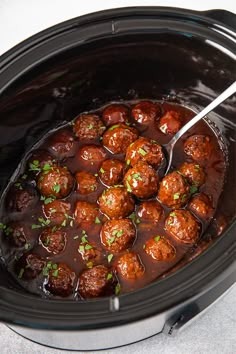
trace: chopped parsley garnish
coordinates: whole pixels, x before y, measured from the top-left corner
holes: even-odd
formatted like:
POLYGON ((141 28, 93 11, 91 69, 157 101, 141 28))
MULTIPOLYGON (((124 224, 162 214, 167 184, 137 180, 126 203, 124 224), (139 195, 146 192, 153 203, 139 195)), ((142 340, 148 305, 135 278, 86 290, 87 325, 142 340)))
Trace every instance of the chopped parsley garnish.
POLYGON ((196 164, 194 166, 195 171, 198 172, 199 172, 200 168, 200 165, 196 164))
POLYGON ((112 236, 107 242, 109 246, 111 246, 115 240, 117 238, 114 236, 112 236))
POLYGON ((173 217, 177 216, 176 215, 175 212, 171 212, 169 215, 173 217))
POLYGON ((93 124, 90 123, 87 127, 89 130, 93 129, 93 124))
POLYGON ((58 277, 59 270, 57 268, 52 274, 53 277, 58 277))
POLYGON ((2 229, 7 236, 14 231, 13 230, 13 229, 5 224, 1 223, 0 224, 0 229, 2 229))
POLYGON ((94 176, 97 177, 98 175, 98 173, 95 173, 94 176))
POLYGON ((131 162, 129 158, 126 162, 127 165, 130 165, 131 162))
POLYGON ((16 187, 20 190, 23 190, 22 184, 19 182, 17 182, 13 185, 16 187))
POLYGON ((83 253, 85 250, 85 246, 84 245, 80 245, 79 247, 79 251, 83 253))
POLYGON ((84 250, 89 250, 94 248, 88 243, 87 243, 84 248, 86 249, 84 250))
POLYGON ((99 171, 103 174, 105 173, 105 170, 101 167, 99 171))
POLYGON ((57 276, 58 275, 58 266, 55 262, 53 265, 52 261, 49 261, 43 269, 43 272, 42 272, 44 276, 48 276, 50 270, 54 270, 55 271, 51 274, 54 276, 57 276), (54 273, 57 274, 57 275, 52 274, 54 273))
POLYGON ((123 235, 123 230, 115 230, 112 232, 112 236, 115 236, 119 238, 120 237, 123 235))
POLYGON ((43 167, 42 168, 42 172, 43 170, 45 175, 46 174, 52 169, 52 167, 49 163, 45 163, 43 167))
POLYGON ((190 187, 190 194, 193 194, 197 192, 198 190, 198 188, 194 185, 190 187))
POLYGON ((121 287, 119 283, 118 283, 115 288, 115 294, 118 295, 120 293, 121 289, 121 287))
POLYGON ((187 196, 187 194, 183 194, 181 198, 181 201, 184 202, 186 200, 187 196))
POLYGON ((24 273, 25 269, 23 268, 21 268, 18 275, 18 278, 21 279, 24 273))
POLYGON ((135 213, 132 213, 129 217, 134 223, 139 224, 141 222, 139 218, 137 218, 135 213))
POLYGON ((93 262, 89 261, 91 262, 87 262, 86 265, 88 268, 92 268, 93 266, 93 262))
POLYGON ((24 246, 24 249, 27 250, 30 248, 30 244, 28 243, 27 242, 24 246))
POLYGON ((38 220, 39 224, 32 224, 31 227, 33 229, 37 229, 42 227, 47 226, 50 224, 50 220, 46 219, 45 221, 44 219, 40 217, 39 219, 38 217, 38 220))
POLYGON ((110 263, 113 257, 113 254, 109 254, 107 258, 108 262, 109 263, 110 263))
POLYGON ((48 235, 44 243, 45 246, 48 246, 50 243, 50 238, 48 235))
POLYGON ((139 153, 143 156, 146 156, 147 154, 147 153, 144 149, 140 148, 139 147, 139 151, 138 149, 139 153))
POLYGON ((44 204, 46 205, 54 201, 55 199, 55 197, 49 197, 44 199, 44 204))
POLYGON ((111 278, 113 277, 111 273, 108 273, 107 276, 107 280, 113 279, 111 278))
POLYGON ((41 168, 39 166, 39 161, 37 160, 33 160, 29 165, 29 171, 41 171, 41 168))
POLYGON ((58 184, 55 184, 52 188, 52 189, 55 193, 59 193, 61 188, 62 187, 58 184))
POLYGON ((161 237, 162 236, 157 236, 155 237, 154 238, 154 239, 156 242, 160 241, 161 237))
POLYGON ((110 131, 111 131, 119 127, 119 124, 117 124, 112 126, 107 130, 110 131))
POLYGON ((127 179, 126 183, 127 191, 131 193, 132 191, 132 189, 127 179))
POLYGON ((180 193, 178 192, 173 195, 173 199, 176 200, 180 198, 180 193))
POLYGON ((99 218, 97 216, 95 219, 95 224, 100 224, 101 222, 99 218))
POLYGON ((106 205, 110 205, 112 203, 111 200, 106 200, 105 203, 106 205))
POLYGON ((141 175, 139 172, 137 173, 132 174, 132 178, 136 179, 137 180, 142 181, 141 175))

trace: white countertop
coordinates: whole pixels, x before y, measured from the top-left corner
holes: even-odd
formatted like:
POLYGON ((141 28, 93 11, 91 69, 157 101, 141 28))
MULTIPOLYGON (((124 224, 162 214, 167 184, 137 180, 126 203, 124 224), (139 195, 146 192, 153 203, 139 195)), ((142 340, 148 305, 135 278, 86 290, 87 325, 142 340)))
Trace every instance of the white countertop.
MULTIPOLYGON (((203 1, 191 0, 148 0, 150 1, 138 0, 133 1, 129 0, 88 0, 84 1, 76 0, 69 0, 65 1, 57 0, 0 0, 0 55, 16 44, 41 30, 68 19, 91 12, 111 8, 130 6, 154 5, 159 6, 172 6, 186 8, 191 8, 195 10, 224 9, 236 13, 236 0, 207 0, 203 1)), ((161 334, 135 344, 120 348, 106 351, 99 352, 109 354, 155 354, 232 354, 236 354, 236 285, 234 285, 223 298, 206 311, 196 322, 194 322, 176 337, 172 338, 161 334)), ((0 324, 0 354, 47 354, 74 353, 47 348, 31 342, 21 337, 10 330, 4 325, 0 324)))

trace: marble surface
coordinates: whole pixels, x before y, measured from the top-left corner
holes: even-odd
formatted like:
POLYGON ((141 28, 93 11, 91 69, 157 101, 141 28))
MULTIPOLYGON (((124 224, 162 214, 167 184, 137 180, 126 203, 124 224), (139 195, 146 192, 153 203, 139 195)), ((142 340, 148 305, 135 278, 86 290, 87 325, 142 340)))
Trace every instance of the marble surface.
MULTIPOLYGON (((87 13, 108 8, 113 8, 125 6, 158 5, 156 6, 172 6, 186 8, 191 8, 197 10, 206 10, 214 8, 223 8, 236 13, 236 0, 212 0, 198 1, 194 0, 190 1, 186 0, 151 0, 147 1, 141 0, 132 1, 128 0, 111 0, 107 1, 89 0, 83 2, 76 0, 69 0, 65 1, 57 0, 0 0, 0 55, 16 44, 37 32, 62 21, 87 13)), ((232 354, 236 353, 236 284, 223 297, 203 314, 175 337, 168 337, 162 334, 153 337, 138 343, 117 349, 102 351, 100 353, 113 354, 173 354, 232 354)), ((0 332, 1 354, 54 354, 65 353, 65 351, 47 348, 31 342, 21 337, 10 330, 3 324, 0 324, 0 332)), ((67 351, 67 353, 75 353, 73 352, 67 351)))

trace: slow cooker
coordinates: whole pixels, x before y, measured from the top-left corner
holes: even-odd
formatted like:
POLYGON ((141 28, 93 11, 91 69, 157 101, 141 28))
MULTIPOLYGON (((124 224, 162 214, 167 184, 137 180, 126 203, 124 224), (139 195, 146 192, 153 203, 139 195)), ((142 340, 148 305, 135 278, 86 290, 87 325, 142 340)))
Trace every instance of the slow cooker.
MULTIPOLYGON (((73 118, 78 112, 95 108, 109 101, 144 98, 164 98, 174 102, 181 102, 198 112, 236 79, 236 16, 230 12, 218 10, 202 12, 171 8, 139 7, 104 11, 76 18, 55 26, 32 37, 13 48, 0 58, 0 175, 1 193, 25 153, 52 127, 73 118)), ((14 282, 2 263, 0 271, 0 319, 16 332, 31 340, 53 347, 76 350, 92 350, 116 347, 137 341, 161 332, 173 335, 223 294, 236 281, 236 205, 234 196, 236 191, 236 97, 232 96, 208 117, 219 132, 227 149, 227 170, 223 193, 213 221, 207 232, 215 239, 211 246, 185 266, 144 288, 121 296, 78 302, 71 301, 45 300, 27 292, 14 282)))

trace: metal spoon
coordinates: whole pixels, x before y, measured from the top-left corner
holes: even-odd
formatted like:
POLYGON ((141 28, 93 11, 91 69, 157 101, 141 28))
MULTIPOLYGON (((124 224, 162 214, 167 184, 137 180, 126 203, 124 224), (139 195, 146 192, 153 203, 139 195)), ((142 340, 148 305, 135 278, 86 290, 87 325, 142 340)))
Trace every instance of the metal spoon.
POLYGON ((185 133, 194 125, 200 120, 203 118, 210 112, 224 101, 233 94, 236 93, 236 81, 230 86, 214 100, 206 107, 179 130, 169 142, 168 144, 164 145, 163 146, 165 150, 168 165, 165 172, 165 176, 167 174, 171 166, 172 162, 173 154, 173 150, 176 143, 180 138, 185 133))

